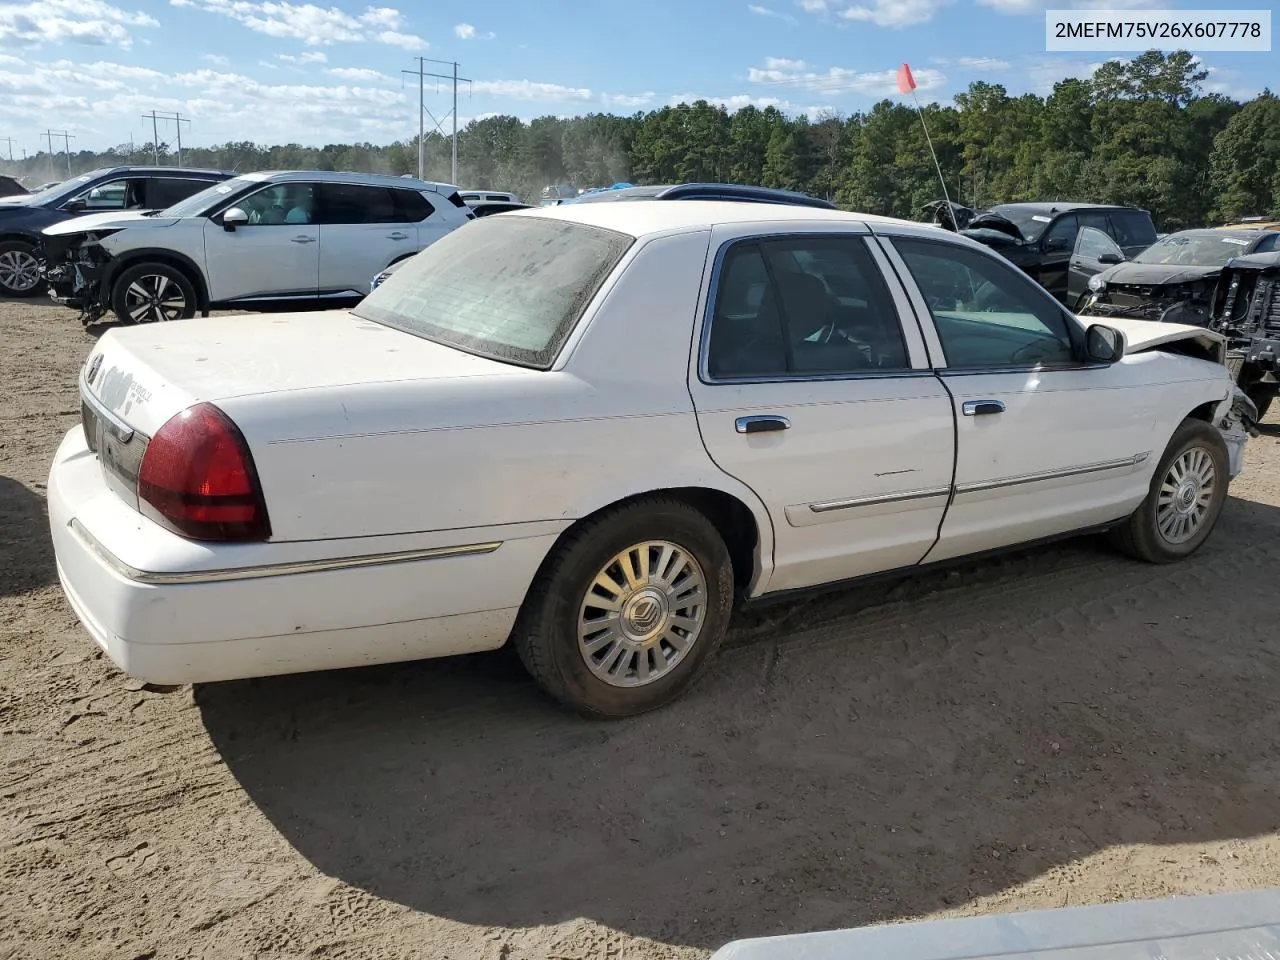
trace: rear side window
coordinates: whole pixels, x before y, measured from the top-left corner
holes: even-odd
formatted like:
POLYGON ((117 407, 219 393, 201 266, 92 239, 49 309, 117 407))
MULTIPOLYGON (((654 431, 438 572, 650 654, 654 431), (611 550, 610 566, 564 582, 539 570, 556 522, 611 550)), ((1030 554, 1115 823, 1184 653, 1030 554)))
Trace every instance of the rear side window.
POLYGON ((435 213, 434 208, 422 194, 416 191, 400 189, 392 189, 392 194, 395 207, 396 217, 399 221, 414 223, 423 221, 435 213))
POLYGON ((465 208, 466 204, 458 192, 454 191, 447 199, 456 207, 465 208))
POLYGON ((323 183, 319 189, 319 217, 317 221, 321 224, 373 224, 398 222, 397 206, 392 196, 392 191, 384 187, 376 187, 353 184, 323 183))
POLYGON ((724 257, 711 320, 707 352, 707 373, 719 379, 855 374, 908 369, 909 365, 899 319, 882 275, 861 237, 808 237, 734 244, 724 257))
POLYGON ((210 181, 202 180, 171 178, 155 178, 147 181, 145 187, 145 204, 146 208, 165 209, 205 189, 211 185, 210 181))
POLYGON ((1149 215, 1140 211, 1119 210, 1110 212, 1113 235, 1118 243, 1123 247, 1148 246, 1156 241, 1156 231, 1149 215))
POLYGON ((353 312, 363 318, 467 352, 519 365, 544 369, 550 366, 593 296, 634 242, 631 236, 582 224, 538 218, 495 217, 478 219, 442 238, 408 260, 365 298, 353 312))
POLYGON ((1272 252, 1278 250, 1278 241, 1280 241, 1280 233, 1275 232, 1271 232, 1261 240, 1258 243, 1253 252, 1257 253, 1272 252))

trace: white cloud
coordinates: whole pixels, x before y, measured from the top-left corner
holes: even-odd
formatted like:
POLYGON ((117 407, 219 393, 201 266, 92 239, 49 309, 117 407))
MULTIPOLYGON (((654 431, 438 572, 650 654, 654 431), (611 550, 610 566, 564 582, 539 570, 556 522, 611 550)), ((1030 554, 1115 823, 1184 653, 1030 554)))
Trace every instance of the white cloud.
POLYGON ((334 6, 324 7, 309 3, 293 3, 286 0, 168 0, 172 6, 191 8, 227 17, 240 23, 253 31, 277 38, 299 40, 309 45, 317 46, 343 42, 374 42, 418 50, 426 49, 429 45, 422 37, 403 32, 404 18, 398 9, 383 7, 368 7, 363 14, 354 15, 334 6))
POLYGON ((955 62, 960 68, 976 71, 986 70, 995 71, 1007 70, 1011 64, 1007 61, 991 57, 961 57, 955 62))
POLYGON ((747 8, 749 12, 755 15, 768 18, 776 18, 791 23, 796 23, 795 18, 789 14, 780 12, 768 7, 756 4, 748 4, 747 8))
POLYGON ((812 121, 835 112, 835 108, 827 105, 802 106, 785 99, 772 97, 760 97, 749 94, 741 94, 725 97, 698 95, 690 93, 672 95, 667 102, 667 106, 691 105, 700 100, 704 101, 714 106, 721 106, 730 113, 734 113, 748 106, 763 110, 772 107, 784 113, 795 115, 804 115, 812 121))
POLYGON ((327 63, 327 55, 319 51, 307 51, 299 55, 281 54, 277 54, 277 59, 283 62, 294 64, 321 63, 327 63))
POLYGON ((797 4, 805 11, 811 13, 820 13, 825 12, 828 8, 827 0, 796 0, 797 4))
MULTIPOLYGON (((792 89, 803 89, 827 94, 852 93, 876 97, 883 97, 897 94, 896 69, 862 72, 834 66, 823 73, 796 67, 786 68, 769 65, 778 62, 776 58, 766 59, 764 68, 751 67, 748 71, 748 80, 754 83, 769 84, 792 89)), ((913 71, 918 91, 923 92, 944 86, 947 78, 942 72, 928 67, 913 71)))
POLYGON ((226 68, 230 66, 230 62, 228 58, 222 55, 210 54, 202 54, 201 59, 218 66, 226 68))
POLYGON ((802 60, 795 60, 784 58, 770 57, 766 57, 764 61, 765 68, 770 70, 787 71, 803 71, 807 66, 806 62, 802 60))
POLYGON ((471 85, 473 94, 487 95, 507 99, 538 102, 573 102, 588 103, 595 102, 610 106, 636 108, 653 102, 655 94, 651 92, 636 94, 617 94, 601 93, 585 87, 570 87, 557 84, 520 80, 478 80, 471 85))
POLYGON ((929 22, 940 8, 949 4, 953 0, 871 0, 871 4, 857 4, 843 9, 840 13, 841 18, 852 21, 869 22, 881 27, 900 28, 929 22))
POLYGON ((1169 6, 1168 0, 978 0, 978 3, 1005 14, 1025 14, 1038 13, 1049 8, 1092 9, 1112 9, 1116 10, 1139 9, 1162 9, 1169 6))
POLYGON ((111 45, 128 48, 134 39, 130 27, 154 28, 159 26, 158 20, 145 13, 125 11, 102 0, 34 0, 24 3, 0 3, 0 47, 39 46, 45 43, 73 43, 98 46, 111 45))
POLYGON ((365 68, 330 68, 325 70, 326 74, 335 78, 357 82, 390 82, 392 78, 376 70, 365 68))
POLYGON ((496 35, 492 32, 480 34, 473 25, 464 22, 458 24, 453 28, 455 36, 462 40, 467 40, 476 39, 487 40, 494 39, 496 35))

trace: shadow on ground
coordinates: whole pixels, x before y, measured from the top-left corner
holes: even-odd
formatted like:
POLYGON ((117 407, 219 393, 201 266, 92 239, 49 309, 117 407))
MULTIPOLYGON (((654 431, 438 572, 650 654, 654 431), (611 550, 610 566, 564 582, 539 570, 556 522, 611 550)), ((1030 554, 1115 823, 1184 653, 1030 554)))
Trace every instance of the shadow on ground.
POLYGON ((42 492, 34 491, 13 478, 0 475, 0 597, 20 595, 58 582, 49 528, 45 497, 42 492))
POLYGON ((687 698, 663 711, 622 723, 588 723, 550 706, 507 654, 199 687, 195 693, 208 730, 232 772, 283 836, 322 872, 415 909, 473 924, 525 927, 581 917, 665 942, 713 948, 735 937, 829 928, 918 915, 999 891, 1111 845, 1178 843, 1251 836, 1280 827, 1276 644, 1272 623, 1233 609, 1233 596, 1275 592, 1280 509, 1232 499, 1216 535, 1195 559, 1169 568, 1131 563, 1087 539, 899 583, 850 589, 742 617, 716 667, 687 698))

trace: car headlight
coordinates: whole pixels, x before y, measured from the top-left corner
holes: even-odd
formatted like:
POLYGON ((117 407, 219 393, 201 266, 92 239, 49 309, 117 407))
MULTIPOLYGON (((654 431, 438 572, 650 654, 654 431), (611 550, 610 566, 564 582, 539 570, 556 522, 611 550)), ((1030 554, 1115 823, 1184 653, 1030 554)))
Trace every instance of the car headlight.
POLYGON ((1088 280, 1088 288, 1095 293, 1101 293, 1106 287, 1106 281, 1099 275, 1095 275, 1088 280))

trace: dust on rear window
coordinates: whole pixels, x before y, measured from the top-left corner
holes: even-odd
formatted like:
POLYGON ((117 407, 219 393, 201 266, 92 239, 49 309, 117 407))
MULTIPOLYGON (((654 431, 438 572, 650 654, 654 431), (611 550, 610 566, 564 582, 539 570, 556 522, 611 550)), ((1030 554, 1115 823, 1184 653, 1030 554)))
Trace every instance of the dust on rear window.
POLYGON ((631 236, 583 224, 540 218, 502 217, 470 221, 425 249, 384 280, 353 312, 360 317, 467 352, 528 367, 548 368, 598 289, 635 240, 631 236))

